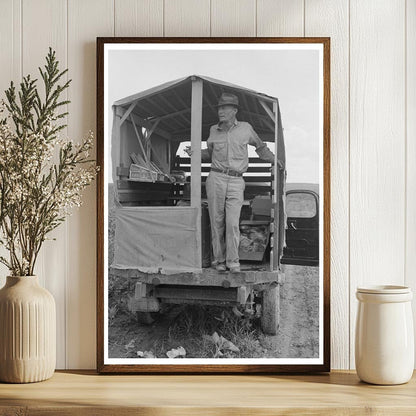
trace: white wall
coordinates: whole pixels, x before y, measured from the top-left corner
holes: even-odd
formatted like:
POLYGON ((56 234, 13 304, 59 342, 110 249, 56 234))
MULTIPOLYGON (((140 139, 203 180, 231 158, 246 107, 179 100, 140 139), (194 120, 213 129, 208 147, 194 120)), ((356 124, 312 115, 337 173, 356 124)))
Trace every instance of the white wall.
MULTIPOLYGON (((67 66, 72 83, 68 93, 70 114, 66 134, 78 140, 90 129, 95 131, 95 37, 100 36, 331 36, 331 180, 332 184, 331 207, 331 327, 332 369, 346 369, 354 367, 354 330, 356 311, 355 290, 358 285, 389 282, 410 285, 416 290, 416 109, 416 0, 82 0, 0 0, 0 91, 4 91, 11 79, 18 81, 24 73, 35 73, 50 45, 55 49, 63 67, 67 66)), ((45 244, 37 271, 45 285, 56 297, 58 316, 58 368, 95 368, 95 280, 96 242, 95 185, 86 192, 82 209, 75 213, 55 234, 57 241, 45 244)))

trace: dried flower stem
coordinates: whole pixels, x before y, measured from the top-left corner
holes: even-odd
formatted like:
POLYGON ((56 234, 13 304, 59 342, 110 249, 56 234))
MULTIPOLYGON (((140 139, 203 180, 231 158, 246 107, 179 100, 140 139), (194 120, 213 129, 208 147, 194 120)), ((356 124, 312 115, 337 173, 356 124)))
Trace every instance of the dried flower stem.
POLYGON ((10 259, 0 257, 0 262, 6 265, 14 276, 33 275, 35 264, 41 248, 49 233, 61 224, 69 214, 72 207, 81 205, 81 192, 94 180, 97 170, 95 161, 90 159, 89 153, 93 145, 92 133, 78 145, 59 138, 59 132, 67 125, 57 122, 68 114, 60 111, 60 107, 70 103, 66 100, 60 101, 61 94, 68 88, 70 80, 60 86, 59 82, 67 70, 59 71, 54 51, 49 49, 44 70, 38 68, 44 84, 45 94, 42 100, 37 89, 37 80, 32 80, 29 75, 23 78, 17 93, 13 81, 6 93, 7 103, 0 103, 0 243, 9 251, 10 259))

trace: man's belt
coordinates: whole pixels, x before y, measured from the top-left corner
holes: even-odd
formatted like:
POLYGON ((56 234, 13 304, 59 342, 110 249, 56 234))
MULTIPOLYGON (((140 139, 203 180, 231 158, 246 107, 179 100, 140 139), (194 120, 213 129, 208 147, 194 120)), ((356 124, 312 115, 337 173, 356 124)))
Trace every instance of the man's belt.
POLYGON ((223 173, 230 176, 237 177, 242 177, 243 174, 234 170, 230 169, 221 169, 213 167, 211 167, 211 171, 223 173))

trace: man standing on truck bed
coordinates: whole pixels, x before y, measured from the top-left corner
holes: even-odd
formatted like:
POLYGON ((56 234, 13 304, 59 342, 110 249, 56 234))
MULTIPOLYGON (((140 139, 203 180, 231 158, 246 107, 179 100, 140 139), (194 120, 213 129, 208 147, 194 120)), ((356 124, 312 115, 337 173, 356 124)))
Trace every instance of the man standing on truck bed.
MULTIPOLYGON (((219 122, 210 128, 210 134, 207 140, 207 149, 202 149, 201 154, 202 161, 207 162, 211 161, 211 169, 206 182, 206 188, 211 227, 214 260, 211 264, 219 271, 226 271, 227 266, 233 274, 240 272, 239 253, 239 243, 240 237, 239 224, 240 214, 244 198, 245 183, 242 176, 248 167, 248 144, 254 146, 259 157, 266 162, 274 163, 274 155, 256 133, 249 123, 241 121, 237 121, 236 117, 239 107, 238 97, 230 93, 222 93, 217 106, 219 122)), ((193 151, 188 147, 184 149, 190 157, 193 151)))

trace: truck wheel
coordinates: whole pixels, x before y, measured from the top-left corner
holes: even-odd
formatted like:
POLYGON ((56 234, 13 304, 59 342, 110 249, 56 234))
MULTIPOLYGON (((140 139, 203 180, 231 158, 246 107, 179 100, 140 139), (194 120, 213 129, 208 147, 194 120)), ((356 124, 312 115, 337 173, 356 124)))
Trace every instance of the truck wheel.
POLYGON ((156 312, 136 312, 136 317, 138 322, 145 325, 149 325, 153 324, 156 320, 158 316, 158 313, 156 312))
POLYGON ((272 335, 276 335, 278 331, 279 326, 280 310, 279 285, 262 291, 261 323, 261 326, 264 333, 272 335))

